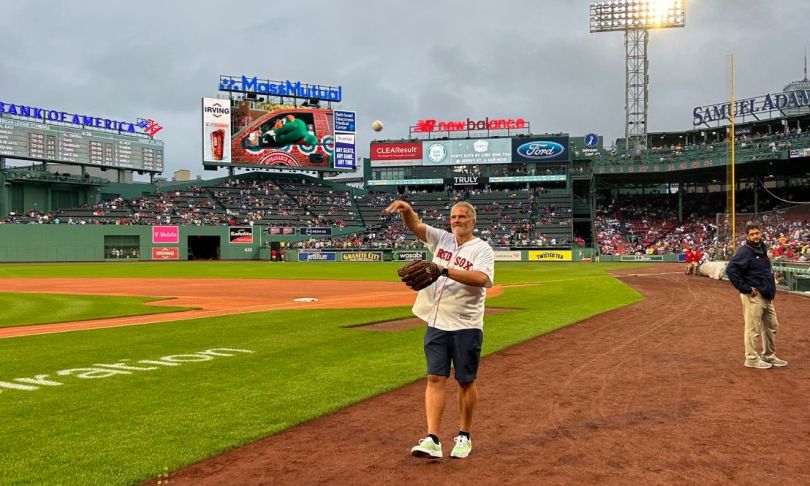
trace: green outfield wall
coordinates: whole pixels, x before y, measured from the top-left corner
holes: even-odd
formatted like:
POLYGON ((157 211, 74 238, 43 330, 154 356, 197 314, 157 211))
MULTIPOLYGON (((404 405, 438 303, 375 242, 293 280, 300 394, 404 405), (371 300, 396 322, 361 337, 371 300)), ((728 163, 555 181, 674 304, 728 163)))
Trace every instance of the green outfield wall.
MULTIPOLYGON (((270 235, 267 226, 241 227, 217 226, 175 226, 43 224, 0 224, 0 262, 53 262, 133 260, 140 261, 206 259, 241 260, 271 260, 269 245, 276 242, 285 248, 286 261, 327 262, 340 262, 407 261, 418 258, 433 258, 426 249, 324 248, 319 250, 291 249, 299 241, 323 238, 338 238, 363 231, 361 227, 331 228, 330 236, 301 235, 301 228, 295 228, 295 233, 286 235, 270 235), (194 252, 200 243, 209 248, 207 253, 194 252)), ((543 247, 532 249, 495 249, 496 261, 535 262, 577 262, 582 261, 633 262, 678 262, 678 255, 650 256, 597 256, 594 249, 585 247, 543 247)))
POLYGON ((153 242, 153 228, 149 226, 127 225, 76 225, 58 224, 38 225, 34 224, 20 225, 0 225, 0 262, 102 261, 109 260, 189 260, 189 242, 191 237, 204 236, 211 238, 210 243, 219 248, 218 257, 224 259, 259 259, 259 247, 267 244, 258 228, 254 229, 251 242, 231 242, 230 228, 226 226, 207 227, 189 226, 177 226, 177 238, 153 242))

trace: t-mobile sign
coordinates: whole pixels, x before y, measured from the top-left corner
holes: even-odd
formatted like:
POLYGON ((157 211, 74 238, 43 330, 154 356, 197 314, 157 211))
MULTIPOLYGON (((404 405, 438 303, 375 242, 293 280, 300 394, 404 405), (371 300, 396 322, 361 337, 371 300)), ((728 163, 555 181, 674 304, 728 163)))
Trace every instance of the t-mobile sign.
POLYGON ((177 244, 179 243, 179 226, 152 226, 152 242, 155 243, 166 244, 170 243, 177 244))

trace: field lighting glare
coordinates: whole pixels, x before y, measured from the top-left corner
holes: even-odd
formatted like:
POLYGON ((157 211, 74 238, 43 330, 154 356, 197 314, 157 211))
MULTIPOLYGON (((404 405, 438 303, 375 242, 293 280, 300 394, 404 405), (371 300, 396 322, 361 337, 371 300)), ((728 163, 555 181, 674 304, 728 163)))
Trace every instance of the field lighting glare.
POLYGON ((598 2, 591 5, 590 12, 590 32, 619 31, 630 29, 651 29, 684 27, 685 13, 685 1, 679 0, 615 0, 598 2))

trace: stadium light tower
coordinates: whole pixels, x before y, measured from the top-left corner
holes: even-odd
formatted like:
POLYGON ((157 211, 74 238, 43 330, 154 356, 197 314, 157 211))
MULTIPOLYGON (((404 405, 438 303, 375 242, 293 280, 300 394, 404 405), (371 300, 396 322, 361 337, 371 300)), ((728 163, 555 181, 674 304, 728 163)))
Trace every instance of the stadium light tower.
POLYGON ((648 92, 648 68, 647 47, 650 29, 685 27, 685 0, 613 0, 595 2, 590 5, 590 33, 620 31, 625 33, 626 88, 625 99, 626 122, 625 127, 625 149, 637 153, 646 148, 647 136, 648 92))

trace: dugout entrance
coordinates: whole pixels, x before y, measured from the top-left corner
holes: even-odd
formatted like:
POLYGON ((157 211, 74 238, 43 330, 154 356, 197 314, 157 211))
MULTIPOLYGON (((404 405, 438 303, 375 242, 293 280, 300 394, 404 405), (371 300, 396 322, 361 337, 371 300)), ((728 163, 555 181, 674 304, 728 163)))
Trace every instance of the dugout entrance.
POLYGON ((188 236, 188 260, 216 260, 220 259, 220 236, 188 236))

